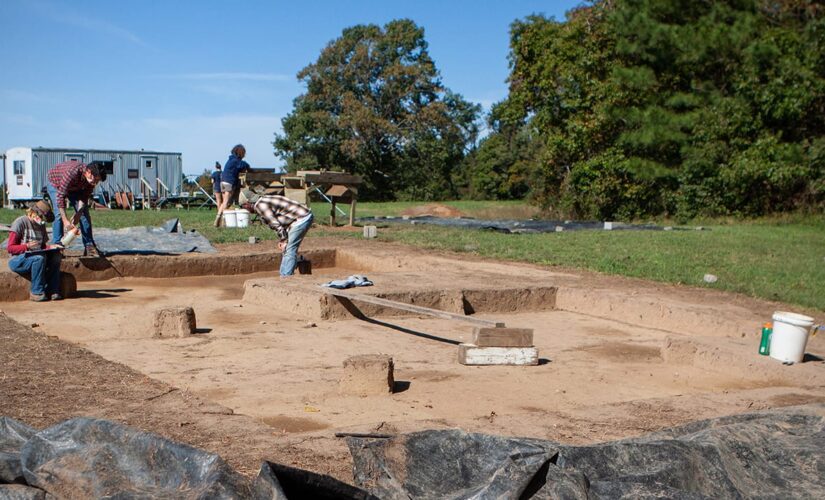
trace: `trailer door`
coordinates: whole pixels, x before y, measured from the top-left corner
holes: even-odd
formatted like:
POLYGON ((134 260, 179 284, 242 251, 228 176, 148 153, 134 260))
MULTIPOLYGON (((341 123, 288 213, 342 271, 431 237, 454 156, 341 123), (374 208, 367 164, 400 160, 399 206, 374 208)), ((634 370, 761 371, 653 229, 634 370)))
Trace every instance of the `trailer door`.
POLYGON ((141 156, 141 177, 150 185, 153 194, 157 195, 158 161, 157 156, 141 156))

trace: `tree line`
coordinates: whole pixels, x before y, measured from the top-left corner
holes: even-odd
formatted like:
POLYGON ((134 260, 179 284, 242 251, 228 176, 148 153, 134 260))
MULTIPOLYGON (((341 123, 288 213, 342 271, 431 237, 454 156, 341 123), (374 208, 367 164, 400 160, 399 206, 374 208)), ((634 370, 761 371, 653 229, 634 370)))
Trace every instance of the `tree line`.
POLYGON ((366 182, 360 197, 373 200, 470 198, 479 199, 528 199, 556 215, 586 218, 635 218, 650 215, 755 215, 799 209, 820 210, 825 206, 825 18, 820 2, 809 0, 595 0, 569 12, 564 22, 536 15, 511 23, 509 95, 482 118, 480 108, 444 86, 427 49, 423 29, 408 19, 349 28, 324 48, 317 60, 297 74, 307 91, 295 99, 293 111, 283 119, 283 130, 274 140, 275 154, 286 161, 288 170, 326 168, 363 175, 366 182), (486 120, 489 133, 479 140, 482 119, 486 120))

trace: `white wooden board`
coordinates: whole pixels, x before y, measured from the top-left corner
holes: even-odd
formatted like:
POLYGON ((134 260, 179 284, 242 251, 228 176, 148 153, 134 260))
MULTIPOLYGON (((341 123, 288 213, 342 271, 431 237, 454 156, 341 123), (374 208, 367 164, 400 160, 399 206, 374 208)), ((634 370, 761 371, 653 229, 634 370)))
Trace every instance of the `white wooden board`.
POLYGON ((538 365, 538 350, 534 347, 479 347, 472 344, 460 344, 458 357, 459 363, 466 365, 538 365))

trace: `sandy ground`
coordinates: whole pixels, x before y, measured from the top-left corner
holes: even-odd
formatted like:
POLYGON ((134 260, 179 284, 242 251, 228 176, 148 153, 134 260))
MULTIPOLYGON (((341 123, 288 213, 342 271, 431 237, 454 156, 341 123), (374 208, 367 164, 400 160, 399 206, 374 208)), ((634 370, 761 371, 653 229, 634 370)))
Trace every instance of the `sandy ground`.
MULTIPOLYGON (((37 363, 42 376, 49 376, 49 349, 63 350, 66 364, 84 350, 66 347, 63 340, 99 355, 83 359, 100 370, 128 370, 128 393, 72 405, 54 394, 41 396, 35 380, 16 380, 14 397, 0 412, 42 426, 77 411, 107 416, 221 453, 234 465, 249 474, 261 458, 290 463, 352 481, 348 453, 334 432, 396 432, 451 427, 480 432, 584 443, 627 437, 703 418, 825 400, 825 367, 816 354, 825 355, 825 341, 819 336, 809 342, 809 362, 787 367, 757 354, 759 322, 783 306, 713 291, 688 289, 589 274, 441 255, 434 256, 397 246, 357 242, 340 255, 336 265, 290 281, 308 287, 357 272, 375 276, 375 289, 404 286, 442 290, 477 287, 558 285, 556 309, 477 314, 479 318, 503 320, 511 327, 533 328, 541 364, 528 367, 470 367, 457 364, 457 342, 469 341, 472 328, 465 323, 425 317, 389 317, 376 324, 358 320, 323 321, 284 313, 275 294, 269 304, 243 301, 245 281, 272 277, 272 273, 166 279, 128 278, 79 283, 79 298, 53 303, 8 302, 1 305, 8 316, 40 333, 39 357, 15 356, 15 366, 37 363), (343 361, 351 355, 389 353, 395 361, 395 393, 382 396, 359 397, 339 393, 343 361), (195 308, 199 333, 186 339, 152 339, 151 316, 156 308, 181 305, 195 308)), ((80 381, 70 390, 106 393, 115 389, 106 377, 92 386, 80 381)), ((0 388, 9 392, 10 363, 3 363, 0 388)), ((330 244, 315 240, 308 247, 330 244)))

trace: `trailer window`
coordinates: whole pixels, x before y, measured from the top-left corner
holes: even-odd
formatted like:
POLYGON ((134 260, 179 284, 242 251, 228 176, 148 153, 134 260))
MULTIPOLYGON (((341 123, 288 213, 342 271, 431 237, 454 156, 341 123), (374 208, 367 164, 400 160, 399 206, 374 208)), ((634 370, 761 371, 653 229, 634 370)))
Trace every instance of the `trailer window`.
POLYGON ((24 175, 25 171, 25 161, 19 160, 14 160, 13 165, 14 175, 24 175))
POLYGON ((67 161, 74 161, 79 162, 83 161, 85 155, 81 154, 65 154, 64 156, 64 160, 67 161))

